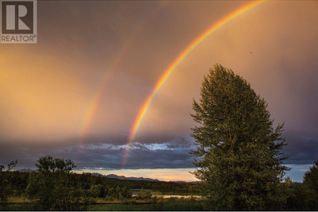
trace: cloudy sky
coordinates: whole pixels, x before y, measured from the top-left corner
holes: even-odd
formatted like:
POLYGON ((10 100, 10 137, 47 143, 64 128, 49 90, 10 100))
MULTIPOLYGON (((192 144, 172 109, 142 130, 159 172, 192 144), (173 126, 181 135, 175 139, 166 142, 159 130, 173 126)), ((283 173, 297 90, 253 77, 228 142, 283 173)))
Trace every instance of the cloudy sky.
POLYGON ((130 146, 126 144, 135 118, 143 103, 166 68, 191 42, 211 25, 247 2, 243 1, 38 1, 38 43, 34 45, 0 45, 0 164, 18 158, 20 167, 32 167, 38 157, 48 154, 74 160, 80 168, 105 168, 109 169, 128 168, 193 168, 190 151, 195 148, 190 129, 194 124, 190 116, 193 99, 198 99, 202 78, 214 64, 219 63, 229 68, 249 81, 258 94, 264 97, 267 101, 275 123, 285 122, 285 136, 289 144, 284 151, 289 157, 286 163, 301 164, 310 164, 318 157, 318 83, 318 1, 266 1, 232 20, 212 34, 198 46, 181 62, 156 94, 130 146), (122 157, 127 157, 124 166, 122 157))

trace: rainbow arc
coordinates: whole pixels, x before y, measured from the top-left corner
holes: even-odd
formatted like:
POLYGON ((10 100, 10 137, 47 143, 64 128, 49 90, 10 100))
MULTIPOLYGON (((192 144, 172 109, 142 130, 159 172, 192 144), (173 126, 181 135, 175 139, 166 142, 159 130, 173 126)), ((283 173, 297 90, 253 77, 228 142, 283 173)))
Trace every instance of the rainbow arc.
MULTIPOLYGON (((206 30, 199 35, 179 54, 168 66, 163 72, 159 79, 157 81, 150 93, 148 94, 137 113, 132 124, 129 135, 127 144, 130 145, 134 139, 142 122, 142 121, 146 114, 155 96, 166 81, 176 68, 192 51, 212 34, 225 25, 234 19, 264 2, 266 0, 260 0, 258 1, 249 1, 223 17, 209 26, 206 30)), ((123 158, 122 165, 124 166, 126 163, 128 155, 128 150, 125 151, 123 158)))

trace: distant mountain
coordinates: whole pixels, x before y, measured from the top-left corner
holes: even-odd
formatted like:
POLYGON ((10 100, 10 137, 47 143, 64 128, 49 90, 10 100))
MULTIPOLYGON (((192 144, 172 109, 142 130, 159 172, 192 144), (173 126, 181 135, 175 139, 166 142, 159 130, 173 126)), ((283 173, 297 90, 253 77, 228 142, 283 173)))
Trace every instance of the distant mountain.
MULTIPOLYGON (((140 177, 129 177, 121 176, 113 174, 105 175, 98 173, 95 172, 90 174, 97 177, 104 177, 114 179, 126 180, 141 181, 160 182, 160 180, 148 178, 140 177)), ((27 173, 29 173, 35 170, 29 169, 20 169, 16 171, 27 173)))
POLYGON ((140 177, 129 177, 121 176, 113 174, 108 174, 110 175, 105 175, 105 177, 114 179, 127 180, 142 181, 148 181, 155 182, 159 182, 159 180, 155 179, 140 177))

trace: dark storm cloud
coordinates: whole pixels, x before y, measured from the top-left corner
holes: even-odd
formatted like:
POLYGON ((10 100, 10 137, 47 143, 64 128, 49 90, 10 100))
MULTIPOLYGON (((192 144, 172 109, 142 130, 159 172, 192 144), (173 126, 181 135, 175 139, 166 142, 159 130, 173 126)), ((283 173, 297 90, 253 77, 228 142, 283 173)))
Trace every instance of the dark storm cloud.
POLYGON ((57 157, 74 160, 78 167, 79 168, 159 168, 175 168, 192 167, 192 156, 190 153, 194 147, 192 140, 182 138, 179 140, 174 140, 170 142, 162 143, 154 143, 150 144, 134 143, 130 145, 114 144, 97 143, 93 144, 72 144, 42 145, 22 144, 2 143, 0 147, 0 164, 5 164, 12 160, 19 160, 18 167, 21 168, 34 168, 35 161, 40 157, 46 155, 50 155, 57 157), (126 149, 129 149, 127 161, 130 161, 123 167, 121 166, 126 149))
POLYGON ((308 134, 310 133, 296 132, 286 132, 286 136, 287 144, 288 145, 283 148, 284 155, 288 157, 286 161, 289 163, 296 164, 311 164, 315 161, 318 160, 318 133, 314 133, 308 134))
MULTIPOLYGON (((189 153, 196 148, 192 138, 186 137, 180 137, 180 138, 164 142, 156 143, 132 143, 131 145, 119 144, 116 142, 106 144, 102 142, 82 144, 59 144, 43 145, 21 144, 17 145, 12 143, 0 144, 0 164, 6 164, 11 160, 19 160, 18 168, 35 168, 34 165, 37 159, 42 156, 47 155, 73 160, 77 165, 78 168, 83 168, 94 169, 98 168, 109 169, 132 168, 189 168, 193 167, 193 156, 189 153), (126 152, 128 148, 128 156, 126 165, 122 166, 123 158, 126 152)), ((293 164, 312 164, 313 161, 318 159, 318 140, 312 139, 313 135, 297 132, 285 134, 288 145, 283 150, 284 155, 289 157, 284 163, 293 164)))

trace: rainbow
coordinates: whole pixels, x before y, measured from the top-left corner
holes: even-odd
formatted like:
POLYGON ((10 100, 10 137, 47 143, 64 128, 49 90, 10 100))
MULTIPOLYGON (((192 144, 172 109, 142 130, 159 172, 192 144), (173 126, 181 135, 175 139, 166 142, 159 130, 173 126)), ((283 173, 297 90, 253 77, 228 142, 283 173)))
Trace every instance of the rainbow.
POLYGON ((80 128, 80 144, 84 143, 85 137, 87 136, 90 129, 93 123, 93 121, 94 117, 97 112, 99 105, 101 101, 102 94, 105 89, 107 84, 106 82, 112 78, 113 76, 113 70, 116 70, 120 63, 121 59, 125 52, 123 49, 115 61, 112 65, 111 69, 103 74, 98 85, 97 90, 100 92, 96 92, 89 102, 88 107, 82 119, 81 125, 80 128))
POLYGON ((147 24, 149 20, 157 16, 161 10, 165 8, 167 4, 165 5, 160 5, 151 13, 152 15, 142 23, 140 23, 138 27, 136 27, 131 36, 126 42, 120 50, 116 58, 112 64, 109 70, 104 73, 97 84, 98 85, 96 89, 95 95, 93 95, 88 104, 88 106, 82 118, 81 123, 79 127, 80 143, 84 143, 84 141, 90 130, 92 126, 93 122, 98 110, 100 103, 102 100, 102 95, 105 91, 107 86, 107 82, 111 80, 114 74, 114 71, 119 68, 122 61, 126 56, 135 40, 135 39, 143 30, 147 24))
MULTIPOLYGON (((232 20, 244 13, 254 8, 266 0, 259 0, 255 1, 249 1, 223 17, 219 20, 211 25, 202 33, 195 38, 168 66, 163 72, 159 79, 157 81, 152 90, 145 99, 133 121, 128 138, 128 146, 133 141, 141 124, 143 119, 147 112, 150 106, 152 101, 157 93, 178 65, 199 45, 205 40, 213 33, 228 23, 232 20)), ((124 164, 128 154, 127 152, 124 156, 124 160, 123 164, 124 164)))

